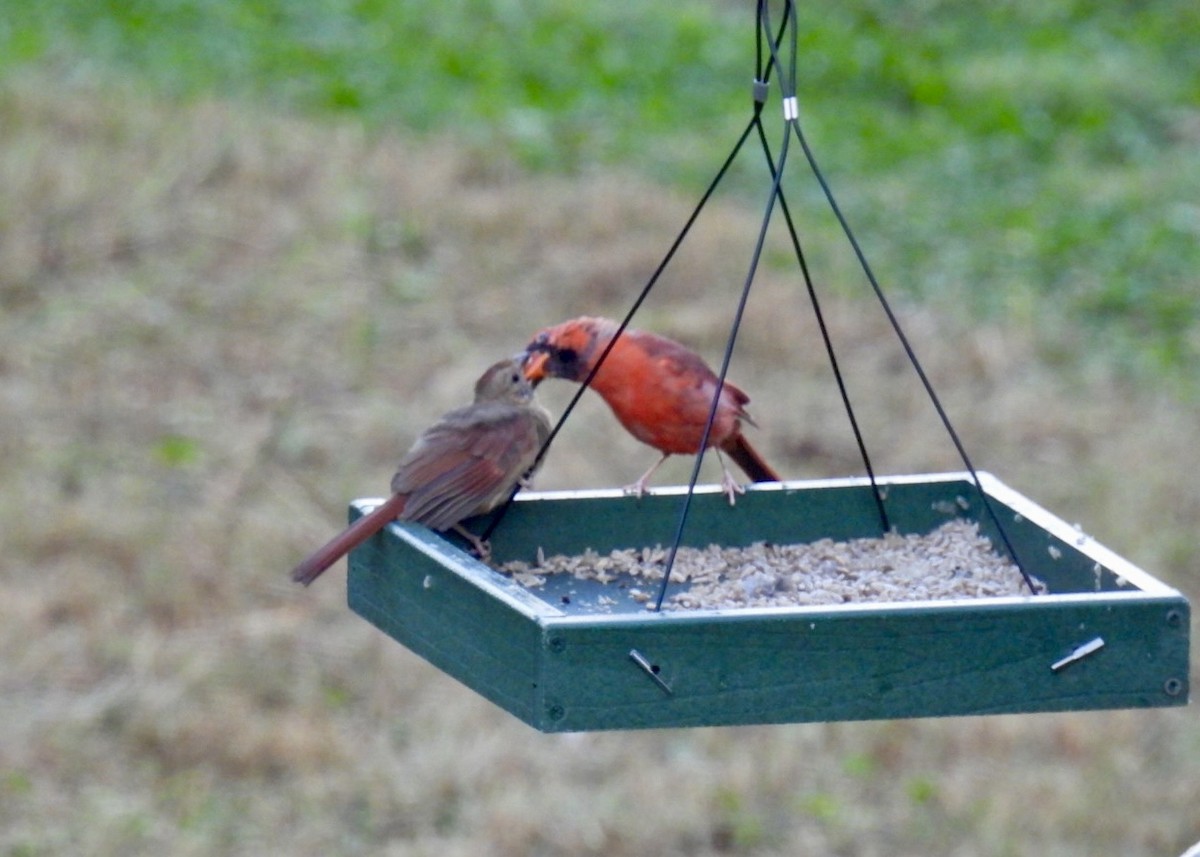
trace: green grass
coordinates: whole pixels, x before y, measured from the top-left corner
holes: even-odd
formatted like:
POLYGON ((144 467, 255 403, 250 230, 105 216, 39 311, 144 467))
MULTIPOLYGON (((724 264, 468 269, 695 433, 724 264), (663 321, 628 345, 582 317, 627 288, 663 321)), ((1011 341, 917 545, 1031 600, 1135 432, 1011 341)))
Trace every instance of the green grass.
MULTIPOLYGON (((804 125, 883 281, 919 297, 963 305, 975 313, 1004 312, 1038 326, 1049 343, 1080 324, 1117 360, 1181 375, 1200 368, 1200 309, 1194 273, 1200 268, 1200 66, 1194 44, 1200 8, 1186 0, 1145 4, 1050 2, 896 4, 864 1, 802 10, 800 93, 804 125)), ((530 169, 573 172, 601 165, 630 167, 700 191, 748 117, 753 55, 751 3, 581 3, 559 0, 427 4, 387 0, 157 0, 37 4, 5 0, 0 7, 0 72, 48 66, 69 77, 132 76, 169 97, 235 97, 308 114, 356 115, 375 126, 434 130, 516 159, 530 169)), ((733 181, 750 202, 764 178, 753 153, 733 181)))
MULTIPOLYGON (((481 366, 520 347, 537 326, 585 311, 616 312, 645 276, 747 117, 752 53, 748 3, 531 0, 492 3, 0 0, 0 466, 5 545, 0 562, 0 854, 690 854, 1179 854, 1200 836, 1195 814, 1196 714, 1186 709, 564 736, 539 736, 368 628, 346 610, 340 576, 298 593, 285 571, 343 519, 346 499, 382 490, 398 453, 433 416, 459 403, 481 366)), ((885 287, 923 305, 902 307, 919 350, 976 461, 1196 599, 1195 405, 1155 390, 1165 380, 1200 379, 1200 91, 1196 3, 934 2, 803 5, 803 125, 885 287), (1090 356, 1154 383, 1116 384, 1110 372, 1074 373, 1090 356)), ((808 318, 787 255, 773 248, 748 314, 734 379, 751 391, 761 447, 789 477, 841 474, 859 465, 808 318)), ((796 203, 836 297, 826 306, 880 471, 915 472, 958 467, 877 313, 866 312, 811 184, 799 182, 796 203)), ((716 355, 762 196, 763 173, 750 158, 660 291, 646 321, 716 355)), ((594 398, 584 400, 538 478, 544 489, 620 485, 650 463, 594 398)), ((568 390, 544 390, 557 413, 568 390)))
MULTIPOLYGON (((1173 709, 548 736, 534 732, 377 633, 347 610, 341 568, 303 592, 287 581, 287 569, 344 520, 346 499, 384 490, 398 454, 435 415, 463 402, 480 367, 516 350, 546 321, 623 307, 689 208, 692 193, 599 169, 576 175, 481 168, 479 149, 362 130, 354 116, 287 116, 256 101, 200 97, 187 104, 129 85, 76 86, 37 61, 0 82, 0 567, 0 854, 175 855, 602 855, 606 857, 834 854, 889 855, 1178 855, 1200 837, 1194 806, 1200 726, 1193 709, 1173 709)), ((1097 373, 1079 376, 1036 359, 1025 327, 946 313, 933 302, 901 308, 927 367, 977 462, 1195 599, 1200 485, 1191 475, 1200 407, 1097 373)), ((768 265, 750 303, 733 379, 752 394, 756 445, 789 477, 840 475, 860 467, 822 352, 789 270, 768 265)), ((856 298, 834 297, 825 306, 879 471, 919 472, 960 466, 879 315, 856 298)), ((757 212, 718 203, 639 318, 714 355, 725 341, 728 285, 740 275, 757 212)), ((613 487, 647 467, 653 454, 622 431, 595 396, 585 396, 538 475, 539 488, 613 487)), ((539 395, 558 414, 572 390, 548 383, 539 395)), ((686 479, 691 461, 667 462, 660 484, 686 479)), ((871 192, 898 194, 901 174, 871 192)))
MULTIPOLYGON (((1186 0, 1147 3, 1009 2, 983 8, 968 2, 861 3, 802 8, 799 89, 804 127, 885 288, 986 316, 997 313, 1035 327, 1050 359, 1078 360, 1058 343, 1083 330, 1097 355, 1142 377, 1185 380, 1200 376, 1200 62, 1193 35, 1200 30, 1200 7, 1186 0)), ((0 0, 0 74, 47 67, 68 78, 130 77, 171 98, 231 97, 310 115, 357 116, 376 128, 400 127, 447 134, 489 155, 513 158, 528 169, 568 172, 620 165, 700 192, 749 116, 748 87, 754 65, 752 4, 479 0, 444 5, 381 0, 163 0, 37 3, 0 0)), ((766 183, 758 153, 750 151, 730 180, 735 192, 757 207, 766 183)), ((843 291, 861 287, 843 264, 827 276, 843 291)), ((816 189, 803 173, 795 178, 810 201, 816 189)), ((826 215, 812 206, 801 209, 805 224, 826 215)), ((828 225, 813 227, 827 240, 828 225)))
MULTIPOLYGON (((973 311, 1008 311, 1025 323, 1053 318, 1049 332, 1081 322, 1115 344, 1117 357, 1180 368, 1200 354, 1200 321, 1194 271, 1200 269, 1200 157, 1200 68, 1192 36, 1200 30, 1200 9, 1186 0, 1130 7, 1119 2, 1009 2, 984 8, 963 1, 899 5, 865 1, 803 10, 799 92, 806 126, 882 277, 914 294, 965 303, 973 311)), ((36 4, 7 0, 0 5, 0 70, 49 65, 74 78, 129 74, 170 97, 232 96, 311 114, 355 114, 376 127, 398 126, 442 132, 534 168, 565 172, 619 164, 699 191, 749 115, 748 85, 754 60, 749 4, 648 4, 644 2, 501 1, 418 4, 396 0, 161 0, 36 4)), ((762 185, 761 169, 744 169, 738 186, 752 201, 751 178, 762 185)))

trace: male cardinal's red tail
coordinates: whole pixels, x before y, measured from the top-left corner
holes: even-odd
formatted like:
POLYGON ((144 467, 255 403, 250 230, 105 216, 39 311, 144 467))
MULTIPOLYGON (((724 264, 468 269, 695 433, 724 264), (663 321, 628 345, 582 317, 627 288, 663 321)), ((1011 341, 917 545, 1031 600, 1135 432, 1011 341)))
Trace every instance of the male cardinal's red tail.
POLYGON ((347 528, 296 566, 291 575, 293 581, 308 585, 342 557, 403 513, 407 497, 397 493, 371 512, 357 520, 347 528))
POLYGON ((726 441, 721 447, 745 473, 752 482, 778 482, 782 479, 750 444, 740 432, 726 441))

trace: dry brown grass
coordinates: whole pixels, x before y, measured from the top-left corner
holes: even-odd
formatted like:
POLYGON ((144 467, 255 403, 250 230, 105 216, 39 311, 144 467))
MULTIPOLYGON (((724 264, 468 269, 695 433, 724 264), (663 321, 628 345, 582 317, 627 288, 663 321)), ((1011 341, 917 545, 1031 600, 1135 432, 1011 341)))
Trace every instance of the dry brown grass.
MULTIPOLYGON (((4 536, 0 584, 0 848, 5 854, 537 854, 1174 855, 1200 836, 1200 724, 1189 709, 589 735, 540 736, 384 638, 346 610, 338 571, 307 592, 288 583, 287 568, 343 519, 346 499, 383 491, 397 454, 430 418, 462 400, 480 366, 517 349, 534 328, 582 312, 620 313, 672 238, 691 201, 627 177, 527 178, 485 154, 260 115, 221 104, 162 106, 112 92, 81 92, 41 80, 0 91, 0 513, 4 536)), ((903 308, 909 331, 979 463, 1193 596, 1198 596, 1196 408, 1119 383, 1084 361, 1050 370, 1018 329, 968 329, 938 308, 903 308)), ((753 392, 763 448, 792 477, 854 471, 855 457, 795 277, 777 264, 758 282, 733 377, 753 392)), ((828 310, 881 472, 909 472, 958 466, 877 314, 865 301, 832 299, 828 310)), ((747 256, 754 215, 731 204, 717 208, 638 322, 686 338, 716 359, 747 256)), ((543 487, 623 484, 653 456, 619 434, 604 408, 589 399, 561 437, 538 483, 543 487)), ((568 391, 549 389, 546 398, 557 409, 568 391)), ((687 474, 681 461, 663 481, 687 474)))

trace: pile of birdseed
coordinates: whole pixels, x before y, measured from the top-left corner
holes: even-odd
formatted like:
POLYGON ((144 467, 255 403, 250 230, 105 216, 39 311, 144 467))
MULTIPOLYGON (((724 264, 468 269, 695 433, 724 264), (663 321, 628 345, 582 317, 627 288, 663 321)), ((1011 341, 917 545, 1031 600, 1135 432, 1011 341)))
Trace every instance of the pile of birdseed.
MULTIPOLYGON (((777 545, 759 542, 743 548, 712 545, 704 549, 681 547, 677 553, 665 609, 764 607, 1029 595, 1018 567, 997 553, 973 521, 954 519, 925 535, 888 534, 881 538, 864 538, 841 542, 825 539, 806 544, 777 545)), ((664 547, 616 550, 604 556, 590 549, 581 555, 540 557, 536 563, 513 561, 500 567, 528 589, 543 586, 548 575, 571 574, 580 579, 621 586, 633 600, 652 606, 669 550, 664 547)))

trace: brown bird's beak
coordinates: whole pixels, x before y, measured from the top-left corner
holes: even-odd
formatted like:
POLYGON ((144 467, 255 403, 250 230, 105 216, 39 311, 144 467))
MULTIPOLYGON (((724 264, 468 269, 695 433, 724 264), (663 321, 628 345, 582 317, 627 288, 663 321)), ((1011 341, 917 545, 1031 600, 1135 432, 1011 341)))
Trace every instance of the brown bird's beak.
POLYGON ((545 366, 550 357, 548 351, 538 351, 534 352, 526 351, 522 361, 524 375, 535 386, 547 377, 545 366))

